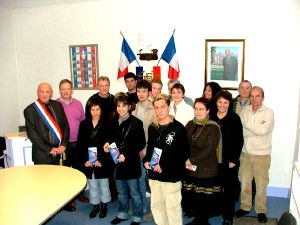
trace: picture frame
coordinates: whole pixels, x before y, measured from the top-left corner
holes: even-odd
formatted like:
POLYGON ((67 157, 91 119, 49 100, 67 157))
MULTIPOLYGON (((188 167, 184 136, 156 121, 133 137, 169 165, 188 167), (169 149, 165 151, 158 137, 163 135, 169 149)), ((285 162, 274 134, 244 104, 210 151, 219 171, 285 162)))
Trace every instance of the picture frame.
POLYGON ((223 88, 229 90, 237 90, 240 82, 244 79, 244 72, 245 50, 245 39, 205 39, 205 84, 209 82, 216 82, 223 88))
POLYGON ((98 44, 86 44, 84 45, 70 45, 69 48, 70 62, 71 78, 73 85, 74 89, 97 89, 97 81, 99 76, 98 57, 98 44))

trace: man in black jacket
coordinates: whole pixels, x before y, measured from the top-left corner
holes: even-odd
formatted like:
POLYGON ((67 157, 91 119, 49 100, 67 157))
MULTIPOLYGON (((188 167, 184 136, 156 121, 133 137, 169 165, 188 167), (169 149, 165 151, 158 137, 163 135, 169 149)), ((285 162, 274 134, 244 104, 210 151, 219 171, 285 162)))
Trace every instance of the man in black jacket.
POLYGON ((97 81, 97 85, 99 92, 96 93, 91 96, 88 100, 86 104, 85 110, 86 118, 90 118, 90 111, 89 113, 90 105, 91 101, 95 99, 99 100, 101 104, 102 112, 102 118, 109 120, 111 123, 113 116, 114 118, 115 112, 114 95, 110 94, 109 89, 110 91, 110 81, 108 77, 106 76, 100 76, 97 81))
POLYGON ((59 164, 60 157, 64 152, 66 148, 69 138, 69 125, 62 106, 59 102, 50 99, 52 98, 53 92, 51 85, 48 83, 40 83, 37 90, 38 100, 26 107, 24 111, 25 122, 27 135, 32 143, 32 159, 35 164, 59 164))

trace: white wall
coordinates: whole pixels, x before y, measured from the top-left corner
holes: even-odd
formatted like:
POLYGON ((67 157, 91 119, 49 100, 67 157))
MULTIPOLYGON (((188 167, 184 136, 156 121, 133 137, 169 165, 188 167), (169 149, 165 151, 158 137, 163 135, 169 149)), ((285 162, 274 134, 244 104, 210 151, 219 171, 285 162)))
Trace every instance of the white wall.
POLYGON ((19 120, 19 113, 20 109, 19 104, 19 95, 16 59, 15 37, 13 15, 11 11, 7 9, 0 9, 0 56, 1 54, 0 62, 0 66, 1 70, 0 75, 0 87, 1 85, 0 98, 1 109, 0 118, 0 135, 2 136, 6 133, 18 130, 19 120))
MULTIPOLYGON (((23 109, 36 98, 36 85, 42 81, 48 81, 54 85, 55 97, 58 97, 58 84, 61 79, 70 77, 70 66, 68 49, 69 45, 97 43, 99 47, 99 62, 100 74, 109 76, 111 80, 111 93, 124 89, 123 80, 116 80, 122 38, 119 31, 122 31, 134 52, 138 53, 139 49, 151 44, 153 48, 157 48, 160 56, 174 28, 176 28, 175 39, 181 72, 180 79, 186 88, 186 95, 194 98, 200 96, 204 85, 205 49, 205 39, 230 38, 246 39, 245 60, 245 78, 250 80, 252 84, 262 86, 266 92, 265 104, 275 111, 275 125, 273 139, 272 165, 270 171, 270 186, 285 188, 290 186, 291 175, 297 126, 300 71, 299 67, 300 39, 300 6, 298 0, 256 1, 221 0, 203 1, 175 1, 167 0, 163 1, 129 0, 120 1, 114 0, 104 0, 81 3, 53 5, 48 7, 26 8, 14 10, 16 32, 17 60, 18 70, 7 71, 19 80, 20 101, 18 105, 19 111, 19 124, 24 124, 23 109)), ((87 98, 96 90, 82 90, 74 92, 74 97, 79 99, 85 104, 87 98)), ((161 61, 164 83, 166 83, 167 65, 161 61)), ((155 65, 157 62, 142 62, 145 68, 155 65)), ((13 82, 9 81, 7 90, 10 90, 13 82)), ((10 14, 5 17, 11 23, 10 14)), ((16 62, 12 56, 10 61, 16 62)), ((3 102, 7 103, 6 97, 3 102)))

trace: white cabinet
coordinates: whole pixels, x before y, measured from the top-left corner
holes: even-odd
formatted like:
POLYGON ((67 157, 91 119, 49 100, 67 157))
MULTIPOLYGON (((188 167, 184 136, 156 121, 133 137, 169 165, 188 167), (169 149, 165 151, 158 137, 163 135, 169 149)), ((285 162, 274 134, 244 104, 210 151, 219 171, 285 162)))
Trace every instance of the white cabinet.
POLYGON ((294 216, 297 221, 297 224, 300 225, 300 164, 299 162, 295 162, 293 171, 292 182, 291 194, 290 205, 290 210, 289 208, 290 213, 294 216))
POLYGON ((25 132, 20 132, 18 133, 7 134, 5 135, 6 141, 6 154, 5 165, 6 169, 7 167, 22 166, 33 165, 32 158, 32 144, 28 138, 27 137, 25 132))

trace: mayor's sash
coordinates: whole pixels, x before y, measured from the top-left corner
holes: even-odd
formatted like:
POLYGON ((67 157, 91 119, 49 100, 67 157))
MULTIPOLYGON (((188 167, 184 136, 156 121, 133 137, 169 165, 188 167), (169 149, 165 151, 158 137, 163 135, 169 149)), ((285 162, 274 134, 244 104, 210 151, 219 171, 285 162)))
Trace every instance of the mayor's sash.
POLYGON ((41 118, 46 125, 48 127, 56 142, 60 143, 59 144, 60 146, 62 139, 62 132, 58 124, 50 114, 46 108, 46 107, 43 102, 39 99, 36 99, 38 100, 34 102, 34 106, 36 109, 41 118))

